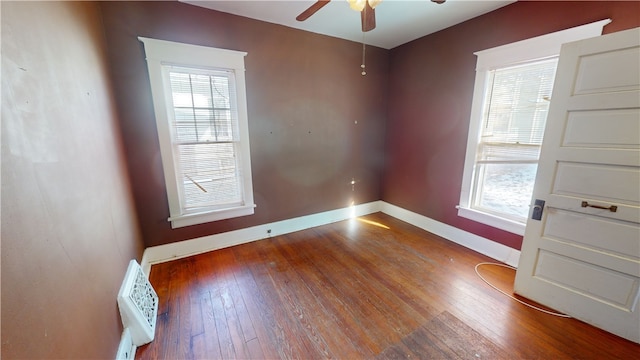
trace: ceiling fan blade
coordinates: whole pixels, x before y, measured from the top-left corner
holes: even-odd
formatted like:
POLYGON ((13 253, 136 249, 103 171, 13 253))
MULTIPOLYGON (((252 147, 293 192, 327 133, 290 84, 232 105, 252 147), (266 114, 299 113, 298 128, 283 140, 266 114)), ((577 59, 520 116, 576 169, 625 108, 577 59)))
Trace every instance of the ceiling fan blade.
POLYGON ((361 11, 362 29, 363 32, 367 32, 373 30, 376 26, 375 13, 375 9, 371 8, 368 1, 366 2, 365 3, 365 8, 361 11))
POLYGON ((300 14, 296 18, 297 21, 303 21, 307 19, 314 14, 323 7, 328 4, 330 0, 318 0, 312 5, 307 9, 300 14))

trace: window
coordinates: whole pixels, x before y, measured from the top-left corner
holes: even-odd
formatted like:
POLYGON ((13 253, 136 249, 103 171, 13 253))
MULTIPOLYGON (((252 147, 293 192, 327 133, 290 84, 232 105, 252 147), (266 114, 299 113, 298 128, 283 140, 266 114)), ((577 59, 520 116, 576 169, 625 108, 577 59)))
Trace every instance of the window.
POLYGON ((528 214, 528 206, 533 189, 537 165, 557 63, 557 57, 526 64, 503 68, 490 71, 485 99, 483 119, 476 155, 476 172, 472 186, 471 206, 482 211, 518 221, 524 222, 528 214))
POLYGON ((563 43, 601 35, 602 29, 611 20, 597 22, 486 50, 475 53, 477 57, 476 76, 460 201, 458 215, 518 234, 523 235, 532 195, 536 174, 538 159, 542 142, 560 48, 563 43))
POLYGON ((139 37, 144 44, 150 80, 170 212, 169 220, 174 228, 252 214, 254 210, 251 173, 244 77, 244 57, 246 53, 139 37))

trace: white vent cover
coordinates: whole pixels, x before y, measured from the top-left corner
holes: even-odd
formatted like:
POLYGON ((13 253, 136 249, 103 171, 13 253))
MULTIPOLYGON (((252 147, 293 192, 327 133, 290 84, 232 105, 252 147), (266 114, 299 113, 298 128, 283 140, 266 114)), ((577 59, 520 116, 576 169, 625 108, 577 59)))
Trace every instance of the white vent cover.
POLYGON ((134 345, 138 346, 149 343, 154 339, 158 305, 158 296, 139 265, 135 260, 131 260, 121 287, 117 299, 123 324, 125 328, 129 328, 134 345))

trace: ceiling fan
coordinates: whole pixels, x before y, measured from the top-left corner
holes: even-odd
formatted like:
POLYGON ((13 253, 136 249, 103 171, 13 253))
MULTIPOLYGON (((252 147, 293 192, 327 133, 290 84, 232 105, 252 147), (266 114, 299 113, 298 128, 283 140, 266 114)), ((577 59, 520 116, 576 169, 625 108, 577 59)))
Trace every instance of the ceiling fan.
MULTIPOLYGON (((362 32, 367 32, 372 30, 376 27, 375 14, 375 7, 383 0, 347 0, 353 10, 361 12, 362 32)), ((318 0, 295 18, 299 21, 304 21, 330 2, 330 0, 318 0)), ((430 0, 435 3, 442 4, 447 0, 430 0)))

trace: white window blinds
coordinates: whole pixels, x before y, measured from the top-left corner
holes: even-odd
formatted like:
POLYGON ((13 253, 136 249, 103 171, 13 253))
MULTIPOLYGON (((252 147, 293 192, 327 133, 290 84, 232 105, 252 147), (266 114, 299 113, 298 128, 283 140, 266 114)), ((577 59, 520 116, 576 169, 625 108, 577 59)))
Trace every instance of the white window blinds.
POLYGON ((203 208, 212 209, 242 204, 242 175, 237 163, 238 119, 234 96, 235 92, 234 71, 218 70, 200 70, 170 66, 166 70, 171 90, 172 114, 170 114, 172 131, 172 142, 177 181, 180 188, 180 202, 184 213, 199 211, 203 208))
POLYGON ((524 222, 528 214, 530 197, 534 185, 538 159, 542 142, 557 64, 557 57, 515 66, 497 69, 489 72, 489 81, 486 92, 483 119, 476 155, 476 174, 473 192, 473 207, 517 221, 524 222))
POLYGON ((487 88, 488 93, 486 97, 484 118, 477 156, 477 163, 537 162, 542 141, 557 64, 557 57, 527 64, 494 70, 489 73, 490 82, 487 88))

